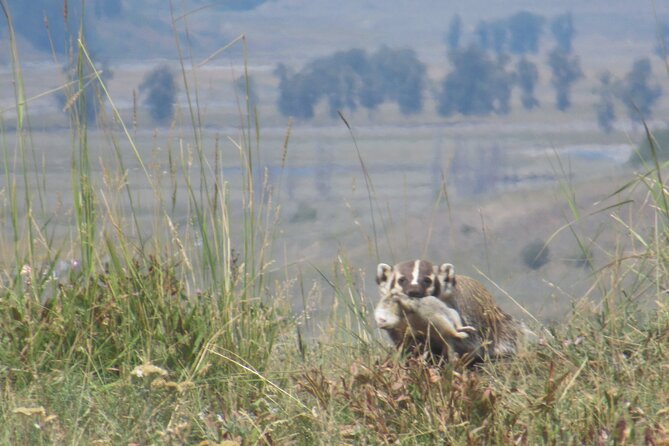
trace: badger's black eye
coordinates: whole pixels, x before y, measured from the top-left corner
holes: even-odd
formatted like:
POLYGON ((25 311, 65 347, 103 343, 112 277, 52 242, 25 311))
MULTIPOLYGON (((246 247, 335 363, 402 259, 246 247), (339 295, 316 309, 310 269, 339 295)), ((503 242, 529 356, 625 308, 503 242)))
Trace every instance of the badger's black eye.
POLYGON ((432 279, 428 277, 425 277, 422 281, 423 285, 426 287, 428 287, 432 285, 432 279))
POLYGON ((398 283, 400 286, 404 286, 406 284, 407 280, 405 277, 401 277, 398 279, 398 283))

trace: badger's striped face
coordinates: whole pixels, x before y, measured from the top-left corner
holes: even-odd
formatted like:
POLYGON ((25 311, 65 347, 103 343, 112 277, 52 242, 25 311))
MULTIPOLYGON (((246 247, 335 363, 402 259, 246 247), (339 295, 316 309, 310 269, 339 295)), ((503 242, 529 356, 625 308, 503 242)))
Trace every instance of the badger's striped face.
POLYGON ((382 297, 392 293, 403 293, 410 297, 421 298, 430 295, 435 296, 439 296, 440 292, 440 284, 436 276, 434 268, 431 262, 423 260, 416 260, 399 263, 392 267, 383 263, 379 264, 377 268, 377 283, 382 297))

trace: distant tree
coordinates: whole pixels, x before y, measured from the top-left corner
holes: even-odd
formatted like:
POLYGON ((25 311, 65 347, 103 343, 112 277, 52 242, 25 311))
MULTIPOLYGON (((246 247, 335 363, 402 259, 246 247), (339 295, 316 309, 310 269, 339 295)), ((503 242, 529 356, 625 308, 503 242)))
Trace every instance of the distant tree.
POLYGON ((491 48, 498 56, 506 53, 509 42, 509 32, 507 24, 504 20, 498 20, 490 23, 491 48))
POLYGON ((491 74, 494 70, 494 64, 479 47, 471 45, 467 48, 450 54, 453 70, 447 75, 442 84, 442 90, 438 100, 438 106, 437 110, 440 115, 449 116, 458 112, 464 115, 482 115, 492 113, 494 106, 494 99, 490 87, 491 74))
POLYGON ((595 110, 597 115, 598 125, 600 129, 606 133, 610 133, 613 129, 613 123, 615 120, 615 109, 613 100, 614 98, 614 90, 610 72, 605 72, 600 75, 599 80, 600 84, 599 89, 599 100, 595 105, 595 110))
POLYGON ((551 83, 555 89, 556 93, 556 106, 559 110, 564 111, 571 107, 570 92, 573 83, 583 77, 583 75, 578 57, 566 52, 559 47, 556 47, 549 53, 548 62, 552 72, 552 76, 551 83))
POLYGON ((449 25, 448 32, 446 37, 446 41, 449 51, 453 51, 459 48, 462 31, 462 22, 461 18, 459 14, 455 14, 452 18, 449 25))
POLYGON ((554 18, 551 22, 551 31, 559 48, 568 53, 572 51, 572 43, 575 32, 572 15, 570 11, 554 18))
POLYGON ((516 63, 516 79, 521 91, 521 102, 524 108, 528 110, 538 106, 540 104, 534 95, 534 89, 539 77, 538 71, 535 64, 531 62, 524 57, 523 57, 516 63))
POLYGON ((495 113, 502 115, 506 115, 510 112, 511 108, 510 104, 512 89, 516 81, 516 74, 507 70, 507 65, 510 59, 507 55, 502 54, 497 57, 495 71, 493 74, 491 81, 492 91, 494 98, 493 104, 495 113))
POLYGON ((669 55, 669 23, 663 23, 659 25, 657 32, 657 39, 655 47, 655 54, 662 59, 666 59, 669 55))
POLYGON ((491 50, 500 55, 506 52, 509 38, 509 31, 507 22, 504 20, 497 20, 492 22, 480 21, 478 24, 475 33, 476 33, 479 47, 484 50, 491 50))
POLYGON ((408 115, 420 112, 423 106, 423 92, 427 84, 426 66, 418 59, 415 51, 408 49, 392 49, 384 46, 371 56, 370 63, 375 74, 380 75, 380 79, 372 83, 381 84, 387 100, 397 103, 402 114, 408 115))
MULTIPOLYGON (((386 93, 387 83, 384 78, 384 74, 382 70, 383 65, 382 61, 374 61, 370 63, 369 70, 363 73, 362 78, 362 84, 358 96, 361 106, 372 112, 386 100, 386 93)), ((380 58, 378 54, 372 56, 373 59, 380 58)))
POLYGON ((537 53, 539 48, 539 44, 545 20, 542 16, 525 11, 521 11, 508 18, 507 24, 510 36, 510 51, 515 54, 537 53))
POLYGON ((595 106, 597 115, 598 125, 601 130, 607 134, 612 132, 613 128, 613 123, 616 117, 615 114, 615 108, 613 102, 610 98, 605 97, 601 97, 599 102, 595 106))
POLYGON ((95 125, 99 110, 105 102, 106 98, 101 90, 98 74, 103 82, 113 79, 113 72, 106 63, 98 61, 94 53, 91 57, 98 73, 85 61, 81 58, 71 60, 69 65, 63 67, 62 71, 65 77, 70 80, 72 86, 55 96, 56 101, 60 108, 68 112, 77 125, 95 125))
POLYGON ((491 42, 492 38, 490 30, 487 22, 483 21, 479 21, 477 25, 475 30, 476 40, 479 47, 484 50, 488 50, 491 49, 491 42))
POLYGON ((360 73, 367 70, 367 55, 365 51, 358 49, 353 49, 348 51, 338 52, 329 57, 318 59, 310 63, 307 68, 309 79, 318 96, 324 96, 327 100, 331 117, 336 117, 339 110, 346 108, 353 111, 357 109, 358 103, 358 94, 361 84, 361 78, 360 73))
POLYGON ((627 74, 619 87, 619 97, 627 109, 628 115, 631 119, 638 121, 651 118, 653 107, 662 94, 662 88, 658 85, 649 85, 649 81, 652 74, 652 67, 648 57, 636 60, 631 71, 627 74))
POLYGON ((314 115, 314 109, 319 97, 319 92, 312 83, 310 77, 303 73, 289 74, 287 69, 283 64, 279 64, 274 72, 279 78, 279 92, 278 107, 280 112, 284 115, 302 119, 311 119, 314 115))
POLYGON ((161 124, 168 123, 174 116, 177 88, 174 76, 171 69, 166 64, 155 68, 146 74, 139 88, 140 93, 145 95, 143 103, 149 110, 151 116, 154 121, 161 124))
POLYGON ((506 59, 492 60, 482 49, 475 45, 471 45, 467 48, 453 52, 449 55, 453 69, 443 80, 441 92, 438 98, 437 110, 440 115, 449 116, 455 113, 460 113, 464 115, 485 115, 493 112, 500 113, 508 113, 510 92, 513 81, 513 76, 505 70, 506 59))

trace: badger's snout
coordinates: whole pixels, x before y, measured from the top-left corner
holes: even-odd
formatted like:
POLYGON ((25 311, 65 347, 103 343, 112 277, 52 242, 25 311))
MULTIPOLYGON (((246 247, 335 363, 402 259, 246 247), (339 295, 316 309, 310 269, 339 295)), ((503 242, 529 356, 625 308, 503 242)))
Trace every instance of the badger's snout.
POLYGON ((421 298, 425 296, 425 291, 422 287, 418 286, 412 286, 407 289, 407 290, 406 294, 410 297, 415 298, 421 298))

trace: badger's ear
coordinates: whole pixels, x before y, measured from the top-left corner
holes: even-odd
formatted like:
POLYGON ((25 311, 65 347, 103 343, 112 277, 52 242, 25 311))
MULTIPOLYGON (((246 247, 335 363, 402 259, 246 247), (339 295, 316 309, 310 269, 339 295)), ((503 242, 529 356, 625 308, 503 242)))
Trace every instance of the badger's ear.
POLYGON ((377 267, 376 280, 377 284, 381 287, 387 286, 391 276, 392 268, 390 265, 384 263, 380 263, 377 267))
POLYGON ((438 267, 437 275, 438 279, 444 290, 448 287, 455 286, 455 273, 454 266, 449 263, 444 263, 438 267))

